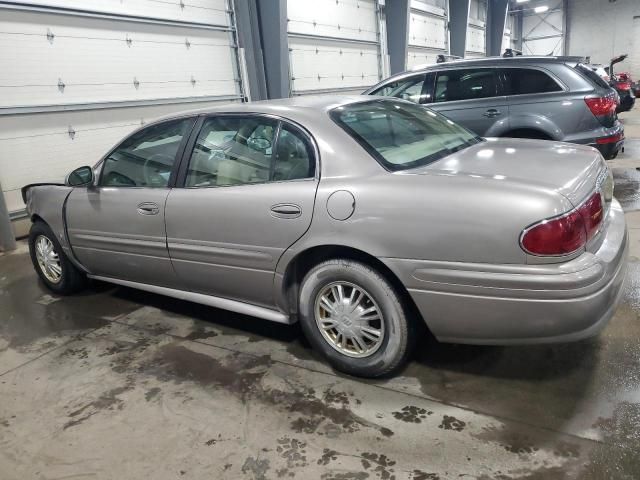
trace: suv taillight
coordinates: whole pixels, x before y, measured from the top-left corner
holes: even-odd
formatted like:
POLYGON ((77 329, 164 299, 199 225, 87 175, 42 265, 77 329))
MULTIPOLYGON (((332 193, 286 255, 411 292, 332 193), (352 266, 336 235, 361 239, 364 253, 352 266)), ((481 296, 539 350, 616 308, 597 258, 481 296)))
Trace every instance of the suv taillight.
POLYGON ((618 81, 620 82, 616 82, 616 88, 620 90, 626 91, 631 90, 631 83, 626 81, 618 81))
POLYGON ((616 107, 616 103, 614 95, 606 95, 608 96, 591 98, 587 97, 584 100, 591 112, 597 117, 599 116, 612 115, 615 113, 616 107))
POLYGON ((570 254, 585 246, 588 241, 598 232, 604 216, 601 194, 596 192, 578 208, 558 217, 547 219, 535 224, 523 231, 521 238, 521 246, 527 253, 544 256, 565 255, 570 254))

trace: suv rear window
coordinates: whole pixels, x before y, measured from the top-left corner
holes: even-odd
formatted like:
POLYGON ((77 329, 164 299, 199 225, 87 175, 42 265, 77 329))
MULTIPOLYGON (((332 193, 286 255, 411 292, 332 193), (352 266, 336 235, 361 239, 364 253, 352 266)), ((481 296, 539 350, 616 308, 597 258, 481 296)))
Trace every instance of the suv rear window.
POLYGON ((394 171, 409 169, 425 165, 482 141, 480 137, 435 112, 418 105, 390 100, 375 100, 339 106, 330 112, 331 118, 366 149, 376 160, 389 170, 394 171))
POLYGON ((504 68, 502 72, 504 79, 505 95, 511 95, 532 94, 553 92, 562 91, 562 87, 550 76, 544 72, 536 69, 526 68, 504 68))
POLYGON ((585 77, 592 81, 596 85, 603 88, 610 88, 606 81, 605 81, 594 71, 589 67, 583 64, 579 64, 574 68, 585 77))

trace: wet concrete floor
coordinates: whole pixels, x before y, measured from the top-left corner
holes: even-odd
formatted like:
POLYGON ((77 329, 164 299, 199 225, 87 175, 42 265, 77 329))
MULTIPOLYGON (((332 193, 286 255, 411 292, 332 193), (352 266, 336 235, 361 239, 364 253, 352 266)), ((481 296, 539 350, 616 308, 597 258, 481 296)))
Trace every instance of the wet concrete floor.
MULTIPOLYGON (((616 194, 627 211, 631 240, 631 265, 623 303, 607 328, 596 338, 572 344, 528 347, 476 347, 422 342, 412 362, 395 378, 382 381, 355 380, 333 372, 307 347, 297 326, 285 326, 129 289, 95 283, 89 290, 72 297, 52 297, 37 280, 23 242, 16 253, 0 256, 0 479, 110 478, 199 479, 414 479, 640 479, 640 177, 640 150, 632 139, 625 153, 611 163, 616 179, 616 194)), ((640 114, 627 115, 628 131, 640 138, 640 114)))

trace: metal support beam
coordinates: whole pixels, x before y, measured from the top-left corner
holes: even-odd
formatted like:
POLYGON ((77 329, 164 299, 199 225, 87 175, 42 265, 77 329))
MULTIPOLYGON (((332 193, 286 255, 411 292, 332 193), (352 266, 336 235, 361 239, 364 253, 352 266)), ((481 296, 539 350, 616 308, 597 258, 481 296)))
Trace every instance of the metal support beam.
POLYGON ((409 30, 410 8, 410 0, 387 0, 385 7, 386 24, 387 34, 387 44, 389 59, 390 73, 393 74, 406 70, 407 57, 408 53, 409 30))
POLYGON ((14 250, 16 247, 15 234, 13 230, 2 189, 0 184, 0 250, 7 251, 14 250))
POLYGON ((487 46, 487 55, 492 56, 497 56, 501 54, 503 37, 506 26, 507 14, 509 6, 509 0, 493 0, 488 3, 486 36, 487 46))
POLYGON ((450 45, 450 53, 455 56, 464 57, 466 50, 466 39, 468 24, 470 0, 449 0, 449 15, 450 45))
POLYGON ((289 55, 287 33, 287 0, 256 0, 258 16, 258 21, 262 43, 262 52, 266 84, 266 91, 268 99, 287 98, 290 94, 289 55))
POLYGON ((263 100, 267 99, 267 90, 262 46, 261 42, 259 24, 258 7, 255 0, 234 0, 237 37, 239 46, 244 55, 244 59, 251 100, 263 100))

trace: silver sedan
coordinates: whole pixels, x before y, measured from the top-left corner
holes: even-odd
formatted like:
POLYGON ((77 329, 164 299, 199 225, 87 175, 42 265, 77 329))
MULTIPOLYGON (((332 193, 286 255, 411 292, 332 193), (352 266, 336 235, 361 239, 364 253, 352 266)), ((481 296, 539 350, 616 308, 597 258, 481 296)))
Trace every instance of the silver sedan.
POLYGON ((406 360, 424 324, 439 341, 481 344, 510 344, 575 341, 597 333, 612 316, 621 293, 627 261, 627 233, 623 212, 614 197, 612 176, 600 154, 594 148, 548 141, 481 138, 426 108, 391 98, 322 96, 223 106, 166 118, 137 130, 110 151, 94 166, 75 169, 62 184, 27 185, 22 192, 33 222, 29 242, 34 266, 45 285, 58 294, 74 293, 90 278, 189 300, 282 323, 300 322, 311 344, 336 368, 355 375, 378 377, 396 371, 406 360))

